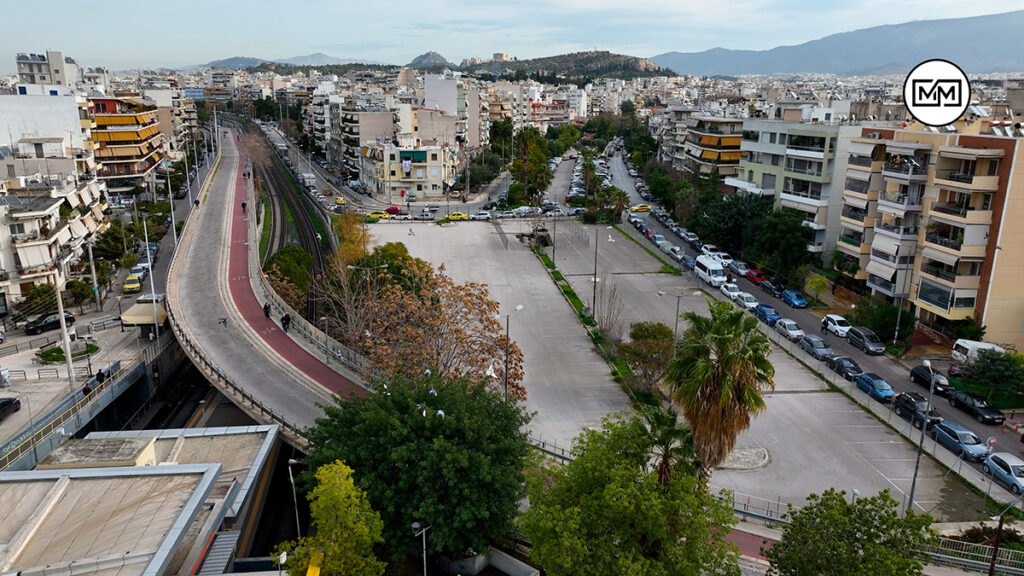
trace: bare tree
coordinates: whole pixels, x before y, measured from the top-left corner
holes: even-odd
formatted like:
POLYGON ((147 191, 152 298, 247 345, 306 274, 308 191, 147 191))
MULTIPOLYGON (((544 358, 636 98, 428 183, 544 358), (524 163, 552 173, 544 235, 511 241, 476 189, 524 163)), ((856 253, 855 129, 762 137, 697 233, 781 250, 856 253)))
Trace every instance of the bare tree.
POLYGON ((606 275, 598 284, 597 293, 598 309, 597 320, 601 337, 612 342, 620 342, 622 338, 623 327, 621 321, 621 315, 625 306, 617 291, 617 283, 606 275))

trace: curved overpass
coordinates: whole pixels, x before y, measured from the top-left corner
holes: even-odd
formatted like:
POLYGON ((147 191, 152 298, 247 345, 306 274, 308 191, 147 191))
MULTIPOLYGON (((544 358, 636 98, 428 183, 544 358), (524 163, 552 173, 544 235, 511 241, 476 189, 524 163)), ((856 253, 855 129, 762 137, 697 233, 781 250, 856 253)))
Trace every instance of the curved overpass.
POLYGON ((241 202, 247 199, 248 180, 242 178, 246 160, 241 157, 234 132, 224 133, 217 167, 199 195, 200 208, 191 211, 168 272, 166 301, 170 325, 186 354, 213 385, 259 422, 281 424, 283 433, 295 446, 305 444, 300 432, 323 413, 318 405, 330 402, 333 394, 365 394, 357 358, 342 353, 337 344, 329 342, 333 362, 326 358, 323 335, 264 289, 255 251, 248 246, 258 244, 255 221, 241 211, 241 202), (283 333, 278 318, 287 309, 293 318, 291 335, 283 333), (270 319, 265 318, 262 307, 268 300, 274 307, 270 319))

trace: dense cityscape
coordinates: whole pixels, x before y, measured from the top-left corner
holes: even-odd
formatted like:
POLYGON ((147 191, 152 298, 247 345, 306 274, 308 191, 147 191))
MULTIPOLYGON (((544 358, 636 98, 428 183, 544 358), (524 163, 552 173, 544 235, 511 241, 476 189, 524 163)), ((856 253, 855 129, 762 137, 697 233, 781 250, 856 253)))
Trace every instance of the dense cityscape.
MULTIPOLYGON (((283 60, 237 57, 181 68, 124 68, 56 50, 19 46, 0 81, 0 319, 0 490, 8 502, 0 551, 7 573, 166 576, 233 573, 370 575, 1017 574, 1024 570, 1024 459, 1019 412, 1024 403, 1024 300, 1021 289, 1024 199, 1024 64, 1005 54, 989 61, 966 48, 927 61, 950 72, 936 79, 895 58, 851 53, 862 37, 883 44, 872 27, 787 48, 807 63, 801 68, 774 51, 671 52, 644 59, 597 48, 535 58, 497 52, 453 61, 429 51, 402 66, 316 54, 283 60), (846 68, 812 55, 837 36, 852 48, 846 68)), ((941 23, 1018 22, 1024 12, 890 25, 919 39, 948 33, 941 23)))

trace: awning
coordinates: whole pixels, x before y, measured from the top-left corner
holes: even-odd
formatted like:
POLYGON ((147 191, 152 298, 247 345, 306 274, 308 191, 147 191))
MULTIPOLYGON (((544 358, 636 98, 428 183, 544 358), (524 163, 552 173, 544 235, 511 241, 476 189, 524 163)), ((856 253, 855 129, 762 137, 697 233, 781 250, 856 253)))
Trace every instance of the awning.
POLYGON ((91 211, 94 218, 97 222, 102 222, 104 217, 101 206, 98 204, 92 206, 91 211))
POLYGON ((851 142, 848 149, 851 154, 870 157, 872 156, 876 143, 869 143, 851 142))
POLYGON ((89 232, 95 232, 97 228, 97 225, 93 218, 91 213, 87 213, 86 215, 81 217, 81 219, 85 225, 89 232))
MULTIPOLYGON (((152 303, 146 303, 144 304, 135 304, 121 315, 121 321, 126 326, 131 326, 154 325, 154 307, 152 303)), ((162 324, 167 318, 167 313, 163 303, 156 304, 156 318, 158 323, 162 324)))
POLYGON ((861 199, 843 195, 843 202, 848 205, 861 209, 866 209, 869 201, 866 199, 861 199))
POLYGON ((898 239, 876 233, 872 242, 872 249, 877 249, 888 254, 897 255, 898 253, 900 243, 898 239))
POLYGON ((72 192, 65 197, 67 201, 71 208, 76 208, 80 203, 80 199, 77 192, 72 192))
POLYGON ((870 260, 867 265, 866 269, 868 273, 885 280, 891 282, 896 272, 896 270, 885 265, 875 260, 870 260))
POLYGON ((872 173, 867 171, 859 170, 848 170, 846 173, 846 177, 848 178, 866 182, 870 180, 872 173))
POLYGON ((89 231, 81 219, 75 219, 70 222, 70 227, 74 238, 83 238, 89 231))
POLYGON ((931 150, 932 146, 926 143, 920 143, 905 141, 898 141, 890 140, 886 142, 886 152, 890 154, 907 155, 914 155, 917 150, 931 150))
POLYGON ((958 261, 958 256, 926 246, 924 246, 922 254, 925 258, 943 263, 950 266, 956 266, 958 261))

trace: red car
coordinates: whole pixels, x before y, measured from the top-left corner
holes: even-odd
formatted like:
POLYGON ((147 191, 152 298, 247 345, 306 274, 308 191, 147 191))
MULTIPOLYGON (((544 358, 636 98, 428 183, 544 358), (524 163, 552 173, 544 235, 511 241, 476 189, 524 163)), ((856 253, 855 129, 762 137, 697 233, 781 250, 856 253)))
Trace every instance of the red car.
POLYGON ((769 279, 763 272, 758 269, 752 269, 747 272, 746 277, 748 280, 755 284, 759 284, 769 279))
POLYGON ((402 211, 401 207, 395 206, 390 206, 387 208, 383 210, 388 213, 393 215, 398 213, 402 211))

